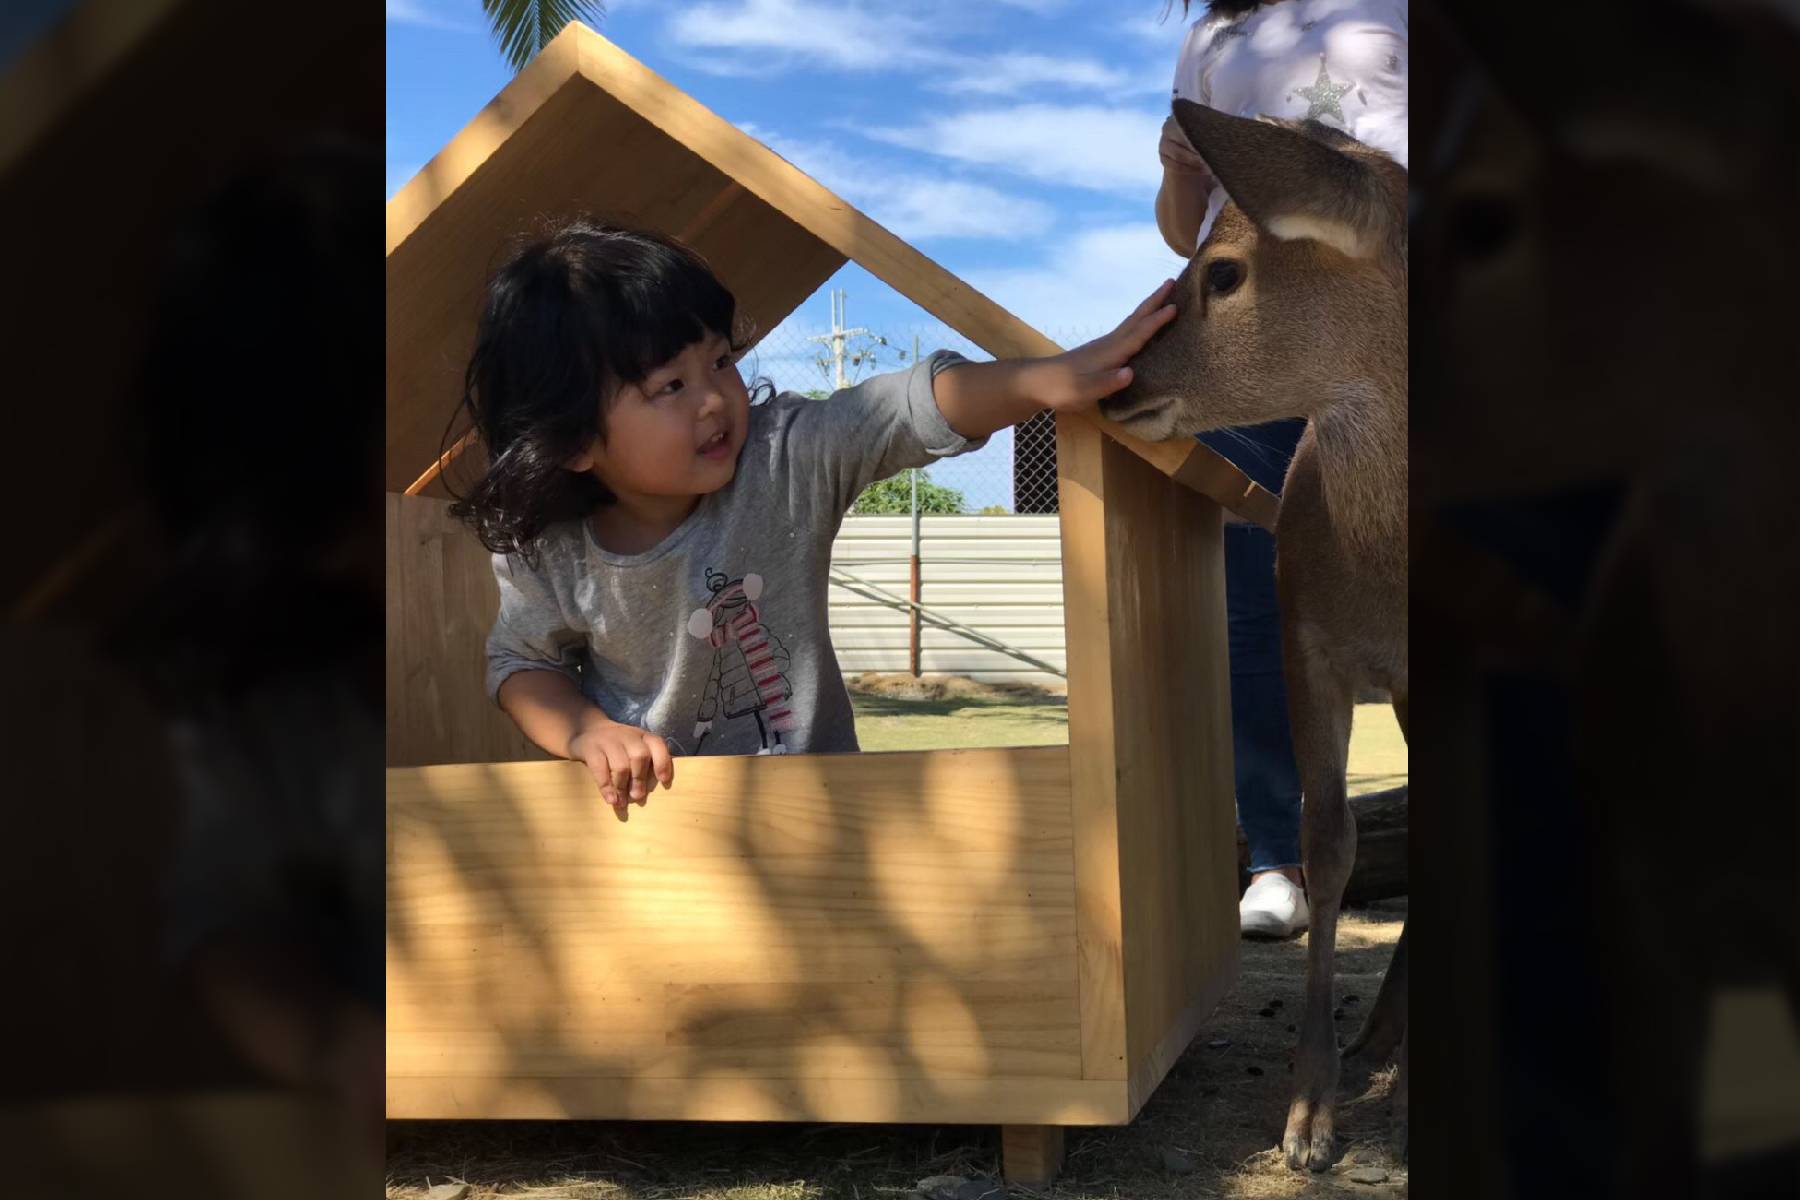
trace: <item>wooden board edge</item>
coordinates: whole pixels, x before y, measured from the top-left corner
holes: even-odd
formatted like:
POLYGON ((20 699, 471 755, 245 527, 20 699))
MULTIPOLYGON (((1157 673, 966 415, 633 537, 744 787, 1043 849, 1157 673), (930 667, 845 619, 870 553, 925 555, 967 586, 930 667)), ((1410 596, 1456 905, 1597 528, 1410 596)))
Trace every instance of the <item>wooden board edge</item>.
MULTIPOLYGON (((897 761, 970 756, 1003 756, 1014 759, 1051 761, 1069 756, 1068 745, 1054 744, 1037 746, 944 748, 940 749, 803 754, 764 758, 756 756, 685 756, 676 759, 676 784, 670 795, 677 795, 682 785, 682 772, 710 774, 716 771, 794 770, 808 761, 829 760, 833 764, 825 769, 851 776, 859 774, 858 762, 871 763, 871 771, 885 770, 897 761)), ((583 764, 565 760, 524 760, 494 763, 478 762, 385 768, 390 791, 394 783, 452 783, 471 774, 501 772, 525 791, 540 783, 548 788, 566 786, 569 777, 583 777, 587 769, 583 764)))
POLYGON ((1273 532, 1279 508, 1279 498, 1248 477, 1244 472, 1211 448, 1194 440, 1190 449, 1173 471, 1164 471, 1175 481, 1212 499, 1223 508, 1242 519, 1273 532))
POLYGON ((1090 423, 1063 413, 1057 417, 1060 534, 1063 552, 1064 615, 1068 654, 1072 867, 1076 888, 1078 1001, 1081 1013, 1083 1077, 1092 1081, 1128 1079, 1121 887, 1117 815, 1117 771, 1114 711, 1115 666, 1111 656, 1111 614, 1107 579, 1106 524, 1103 437, 1090 423))
POLYGON ((763 201, 992 354, 1001 357, 1026 357, 1060 352, 1051 339, 957 277, 758 140, 740 130, 605 37, 582 26, 580 33, 580 69, 585 76, 641 117, 677 140, 763 201), (944 305, 931 296, 934 289, 958 301, 944 305))
POLYGON ((425 220, 468 179, 492 154, 579 73, 579 49, 582 33, 598 37, 578 22, 573 22, 548 43, 543 50, 473 117, 387 201, 385 212, 386 234, 385 254, 390 257, 425 220))
POLYGON ((1128 1087, 1130 1116, 1133 1120, 1237 982, 1242 959, 1234 942, 1219 970, 1208 980, 1198 996, 1160 1037, 1140 1062, 1132 1065, 1128 1087))
POLYGON ((855 1079, 760 1078, 734 1075, 691 1079, 639 1079, 627 1077, 539 1077, 389 1076, 386 1082, 387 1119, 549 1119, 815 1122, 866 1124, 991 1124, 1110 1126, 1130 1123, 1129 1099, 1125 1082, 1034 1078, 1005 1078, 973 1081, 893 1078, 855 1079))

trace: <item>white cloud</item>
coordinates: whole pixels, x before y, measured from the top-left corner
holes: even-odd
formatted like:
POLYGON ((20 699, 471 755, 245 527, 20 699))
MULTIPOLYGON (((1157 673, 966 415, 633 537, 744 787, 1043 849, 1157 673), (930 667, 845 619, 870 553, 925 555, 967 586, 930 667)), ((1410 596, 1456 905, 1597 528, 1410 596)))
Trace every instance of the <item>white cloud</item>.
MULTIPOLYGON (((924 86, 952 93, 1013 96, 1050 89, 1142 92, 1142 72, 1108 65, 1091 57, 1063 57, 1035 53, 969 54, 956 34, 969 16, 967 0, 941 0, 896 11, 897 6, 877 7, 868 0, 829 4, 828 0, 712 0, 674 12, 666 24, 667 35, 683 51, 686 64, 722 76, 748 76, 801 67, 849 72, 924 72, 924 86)), ((1002 4, 1044 15, 1066 8, 1068 0, 998 0, 1002 4)), ((1166 82, 1158 77, 1156 90, 1163 90, 1166 82)))
POLYGON ((1056 242, 1038 264, 1021 268, 977 269, 963 274, 971 285, 1066 347, 1108 333, 1164 280, 1178 274, 1184 265, 1165 246, 1152 220, 1093 228, 1056 242))
POLYGON ((1011 240, 1041 236, 1050 229, 1055 216, 1047 205, 979 184, 914 176, 884 185, 877 194, 871 196, 867 204, 869 214, 900 237, 910 240, 959 237, 1011 240))
POLYGON ((1130 76, 1125 72, 1090 59, 1070 59, 1041 55, 1016 53, 969 61, 948 78, 931 85, 934 89, 952 93, 1013 96, 1031 91, 1054 88, 1116 91, 1130 85, 1130 76))
MULTIPOLYGON (((811 61, 839 69, 860 70, 897 69, 944 61, 944 55, 925 44, 931 30, 919 20, 866 6, 824 3, 819 0, 743 0, 733 3, 707 3, 685 8, 671 18, 667 30, 676 43, 689 50, 738 52, 765 56, 763 67, 811 61)), ((723 73, 740 73, 746 64, 740 61, 710 64, 705 58, 695 58, 693 64, 704 69, 711 66, 723 73)))
POLYGON ((1157 148, 1162 120, 1161 114, 1137 110, 1091 106, 1033 104, 971 111, 932 118, 909 128, 870 129, 868 136, 968 163, 997 167, 1045 182, 1145 196, 1147 204, 1162 180, 1157 148))
POLYGON ((1044 235, 1055 221, 1050 206, 982 184, 931 173, 911 172, 851 154, 832 143, 787 137, 748 123, 745 130, 899 236, 910 241, 951 238, 1014 240, 1044 235))
POLYGON ((385 17, 387 22, 460 32, 473 32, 476 27, 466 22, 447 16, 437 10, 430 0, 386 0, 385 17))

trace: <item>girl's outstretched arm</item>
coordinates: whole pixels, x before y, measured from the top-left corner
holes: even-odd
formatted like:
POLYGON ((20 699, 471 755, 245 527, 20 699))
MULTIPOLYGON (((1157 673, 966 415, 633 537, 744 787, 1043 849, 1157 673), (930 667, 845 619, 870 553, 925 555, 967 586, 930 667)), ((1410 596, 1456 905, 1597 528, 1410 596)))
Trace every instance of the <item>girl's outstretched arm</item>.
POLYGON ((1130 382, 1131 370, 1125 364, 1175 315, 1176 307, 1167 301, 1174 283, 1167 280, 1112 332, 1067 352, 1045 358, 1001 360, 989 363, 963 363, 941 371, 933 381, 933 396, 943 417, 958 434, 974 440, 1029 418, 1042 409, 1088 410, 1130 382))
POLYGON ((553 756, 584 762, 594 775, 603 797, 621 821, 627 819, 629 803, 644 805, 658 782, 668 788, 673 782, 673 761, 663 737, 614 721, 582 694, 574 682, 557 670, 523 670, 509 675, 499 687, 497 702, 529 739, 553 756))

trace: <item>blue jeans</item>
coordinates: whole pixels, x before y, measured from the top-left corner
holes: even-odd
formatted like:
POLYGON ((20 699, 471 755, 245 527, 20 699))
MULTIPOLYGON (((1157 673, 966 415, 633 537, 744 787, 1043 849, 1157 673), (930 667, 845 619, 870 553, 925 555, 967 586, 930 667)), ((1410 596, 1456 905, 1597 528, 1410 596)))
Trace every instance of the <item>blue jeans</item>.
MULTIPOLYGON (((1275 538, 1257 526, 1227 523, 1224 538, 1236 797, 1239 822, 1245 831, 1251 873, 1300 865, 1301 787, 1294 756, 1282 666, 1281 629, 1274 574, 1275 538)), ((1203 435, 1199 439, 1235 463, 1265 488, 1278 493, 1304 422, 1286 421, 1262 426, 1203 435)))

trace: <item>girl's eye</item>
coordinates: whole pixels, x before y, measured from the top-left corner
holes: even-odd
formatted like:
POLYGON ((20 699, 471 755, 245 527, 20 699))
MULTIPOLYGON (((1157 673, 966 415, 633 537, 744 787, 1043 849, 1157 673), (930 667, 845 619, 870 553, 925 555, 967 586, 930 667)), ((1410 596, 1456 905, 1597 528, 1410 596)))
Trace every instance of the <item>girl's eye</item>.
POLYGON ((657 390, 654 394, 658 396, 673 395, 680 391, 682 387, 682 381, 678 378, 670 381, 657 390))
POLYGON ((728 353, 719 357, 715 364, 715 371, 723 371, 732 365, 732 356, 728 353))

